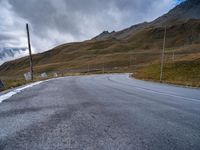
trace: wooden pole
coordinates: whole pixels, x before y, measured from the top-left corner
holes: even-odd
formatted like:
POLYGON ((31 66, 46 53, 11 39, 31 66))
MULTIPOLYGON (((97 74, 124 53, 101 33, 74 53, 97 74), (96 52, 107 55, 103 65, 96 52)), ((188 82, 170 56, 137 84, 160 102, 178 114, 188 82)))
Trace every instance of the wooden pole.
POLYGON ((33 65, 32 58, 31 45, 30 40, 29 27, 27 23, 26 26, 27 33, 28 45, 29 52, 30 66, 30 70, 31 76, 31 80, 33 80, 33 65))
POLYGON ((103 57, 103 65, 102 72, 104 75, 105 71, 105 67, 104 56, 103 57))
POLYGON ((90 66, 88 62, 88 75, 90 71, 90 66))

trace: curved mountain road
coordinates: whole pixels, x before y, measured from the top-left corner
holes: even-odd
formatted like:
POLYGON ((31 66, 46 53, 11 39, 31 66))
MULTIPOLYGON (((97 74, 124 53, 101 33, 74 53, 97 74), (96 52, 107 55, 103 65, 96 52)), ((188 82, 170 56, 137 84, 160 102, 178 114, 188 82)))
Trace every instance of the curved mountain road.
POLYGON ((142 81, 134 79, 130 79, 127 74, 114 74, 112 75, 98 75, 86 76, 68 77, 50 80, 26 89, 14 95, 0 104, 0 150, 24 150, 28 149, 47 150, 61 150, 69 149, 92 150, 145 150, 149 149, 156 150, 182 150, 187 149, 200 150, 200 89, 195 89, 183 88, 174 86, 142 81))

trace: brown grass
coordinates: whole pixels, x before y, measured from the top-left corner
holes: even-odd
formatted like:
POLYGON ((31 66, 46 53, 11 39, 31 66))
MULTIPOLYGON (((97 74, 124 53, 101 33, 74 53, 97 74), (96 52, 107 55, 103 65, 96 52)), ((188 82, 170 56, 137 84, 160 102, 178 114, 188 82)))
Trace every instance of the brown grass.
MULTIPOLYGON (((53 72, 76 73, 83 73, 87 72, 88 65, 89 65, 93 73, 100 73, 104 64, 107 72, 132 72, 137 69, 141 69, 142 66, 150 66, 146 68, 149 68, 153 65, 159 65, 162 48, 163 36, 164 32, 163 28, 159 27, 152 27, 141 30, 125 39, 123 40, 114 39, 110 39, 101 41, 97 41, 93 40, 81 42, 65 44, 59 46, 49 51, 43 53, 37 54, 33 56, 34 72, 37 75, 43 72, 51 73, 53 72), (117 67, 119 69, 113 69, 117 67)), ((190 20, 185 23, 181 23, 173 25, 167 27, 167 38, 166 45, 165 62, 170 64, 172 61, 173 51, 175 55, 175 61, 178 65, 179 62, 192 62, 200 58, 200 35, 199 37, 200 29, 200 20, 190 20)), ((24 57, 10 62, 5 63, 0 66, 0 78, 5 77, 9 77, 13 80, 13 84, 7 83, 14 86, 15 80, 19 78, 23 79, 23 74, 29 71, 29 61, 28 57, 24 57)), ((146 77, 144 74, 139 76, 144 78, 149 79, 147 75, 149 74, 150 69, 146 69, 146 77)), ((157 76, 158 72, 154 74, 157 76)), ((154 78, 158 77, 151 77, 154 78)))

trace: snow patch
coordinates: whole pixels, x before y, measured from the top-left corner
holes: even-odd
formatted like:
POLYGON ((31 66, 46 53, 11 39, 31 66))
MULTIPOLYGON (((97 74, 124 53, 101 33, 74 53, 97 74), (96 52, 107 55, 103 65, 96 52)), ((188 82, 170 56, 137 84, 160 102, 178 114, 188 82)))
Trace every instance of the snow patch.
POLYGON ((28 88, 30 88, 43 82, 44 81, 40 81, 38 82, 34 82, 36 83, 29 84, 20 88, 18 88, 5 94, 1 95, 0 96, 0 103, 9 98, 18 93, 19 93, 24 90, 28 88))

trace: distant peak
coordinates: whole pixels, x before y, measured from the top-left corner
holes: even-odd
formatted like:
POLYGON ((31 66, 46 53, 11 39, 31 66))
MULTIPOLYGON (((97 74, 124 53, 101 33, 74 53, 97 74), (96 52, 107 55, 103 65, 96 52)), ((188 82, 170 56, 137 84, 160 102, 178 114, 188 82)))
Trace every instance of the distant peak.
POLYGON ((100 34, 109 34, 109 32, 108 31, 104 31, 100 34))

